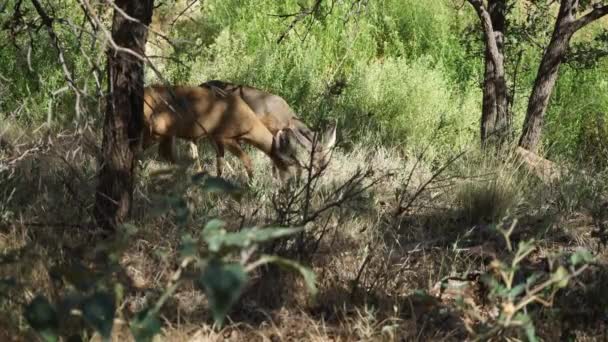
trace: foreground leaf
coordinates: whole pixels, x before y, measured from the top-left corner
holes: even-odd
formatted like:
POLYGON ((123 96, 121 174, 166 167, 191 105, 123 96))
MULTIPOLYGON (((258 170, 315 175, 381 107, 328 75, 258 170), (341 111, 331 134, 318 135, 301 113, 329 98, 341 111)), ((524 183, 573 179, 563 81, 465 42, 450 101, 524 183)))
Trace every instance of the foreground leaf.
POLYGON ((314 296, 317 292, 316 281, 316 276, 314 272, 309 268, 300 264, 300 263, 287 259, 276 256, 264 255, 259 260, 255 262, 256 266, 260 266, 264 264, 273 263, 285 268, 298 272, 303 278, 307 287, 309 292, 314 296))
POLYGON ((24 315, 29 325, 46 341, 58 341, 57 331, 58 325, 58 317, 57 312, 53 306, 48 301, 45 297, 39 295, 26 306, 24 315))
POLYGON ((292 235, 296 233, 301 232, 304 228, 280 228, 244 229, 238 232, 228 233, 224 230, 214 225, 212 229, 205 228, 203 232, 203 236, 209 247, 212 252, 218 252, 223 246, 245 248, 251 246, 252 244, 265 242, 279 238, 292 235))
POLYGON ((572 265, 577 266, 580 264, 588 263, 593 262, 594 258, 592 254, 589 251, 585 250, 580 250, 573 253, 570 257, 570 261, 572 265))
POLYGON ((145 342, 152 341, 155 335, 159 333, 161 329, 161 324, 156 314, 146 310, 139 313, 132 321, 130 325, 130 329, 133 336, 136 342, 145 342))
POLYGON ((235 200, 240 201, 243 195, 243 190, 239 187, 228 181, 220 177, 216 177, 205 175, 201 177, 193 177, 193 182, 200 184, 202 190, 209 193, 223 194, 227 194, 233 197, 235 200))
POLYGON ((216 259, 212 259, 199 277, 199 284, 204 290, 207 295, 210 305, 213 317, 217 324, 221 325, 230 308, 234 305, 240 296, 247 281, 248 277, 242 265, 238 264, 228 264, 216 259))
POLYGON ((111 336, 115 311, 116 310, 114 298, 110 293, 104 292, 98 292, 84 300, 82 304, 82 310, 85 321, 91 325, 95 330, 99 332, 104 339, 109 339, 111 336))

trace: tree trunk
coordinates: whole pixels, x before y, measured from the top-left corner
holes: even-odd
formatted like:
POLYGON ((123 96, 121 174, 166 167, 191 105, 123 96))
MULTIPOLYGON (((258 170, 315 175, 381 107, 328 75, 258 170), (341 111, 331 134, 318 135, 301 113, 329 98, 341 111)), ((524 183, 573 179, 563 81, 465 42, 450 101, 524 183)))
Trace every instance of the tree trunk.
POLYGON ((494 127, 499 142, 503 142, 509 134, 509 121, 507 90, 507 85, 504 64, 505 59, 504 50, 504 39, 506 32, 506 4, 505 0, 488 0, 488 9, 491 19, 498 52, 500 56, 499 62, 503 64, 496 70, 502 70, 501 74, 495 73, 494 78, 496 97, 496 115, 494 127))
MULTIPOLYGON (((569 42, 574 32, 574 17, 572 12, 562 8, 558 16, 551 40, 545 51, 540 64, 529 101, 526 116, 524 122, 522 134, 518 145, 535 153, 540 140, 544 117, 552 92, 558 76, 559 68, 566 53, 568 48, 569 42)), ((563 3, 570 0, 566 0, 561 3, 563 8, 563 3)))
POLYGON ((496 94, 494 65, 487 47, 486 46, 485 59, 484 84, 483 91, 482 106, 481 129, 481 140, 482 146, 486 145, 488 138, 494 134, 496 119, 496 94))
MULTIPOLYGON (((135 178, 134 174, 135 162, 143 125, 143 61, 132 54, 110 48, 107 53, 108 91, 102 141, 102 159, 100 163, 98 185, 96 193, 95 216, 98 224, 106 230, 114 230, 116 226, 125 220, 130 212, 135 178)), ((114 3, 129 16, 140 21, 136 22, 126 17, 115 8, 112 27, 112 38, 117 45, 131 50, 140 56, 144 56, 147 37, 147 27, 151 20, 153 9, 153 0, 132 1, 128 0, 118 0, 114 3)))
POLYGON ((561 0, 559 12, 551 40, 542 58, 531 95, 529 101, 521 137, 518 145, 535 153, 541 137, 541 133, 545 114, 558 74, 559 68, 567 52, 570 40, 574 33, 589 24, 607 15, 608 15, 608 5, 602 5, 598 2, 592 6, 593 9, 578 19, 576 19, 576 15, 579 10, 580 5, 579 0, 561 0))
POLYGON ((504 67, 504 56, 503 47, 504 33, 506 25, 506 7, 505 0, 489 0, 487 10, 482 1, 476 0, 468 0, 477 12, 481 22, 484 34, 485 52, 485 66, 483 96, 481 124, 481 139, 482 145, 486 145, 489 140, 495 140, 505 133, 507 124, 507 88, 504 67))

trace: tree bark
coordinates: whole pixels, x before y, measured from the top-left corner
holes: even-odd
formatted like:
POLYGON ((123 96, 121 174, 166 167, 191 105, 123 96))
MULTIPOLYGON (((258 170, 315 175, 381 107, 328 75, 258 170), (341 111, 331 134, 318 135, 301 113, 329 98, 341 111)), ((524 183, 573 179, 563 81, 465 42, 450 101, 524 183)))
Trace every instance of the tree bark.
POLYGON ((504 40, 506 28, 506 0, 488 0, 488 10, 491 19, 498 52, 500 59, 496 61, 503 63, 498 70, 502 70, 501 74, 495 73, 494 78, 496 97, 496 114, 494 130, 499 142, 503 142, 509 134, 509 128, 508 95, 504 63, 505 59, 504 50, 504 40))
POLYGON ((529 101, 521 137, 518 145, 535 153, 540 140, 544 116, 557 78, 560 65, 567 51, 568 45, 573 33, 573 28, 572 24, 574 21, 573 13, 564 8, 564 3, 572 0, 564 0, 562 3, 552 36, 551 40, 545 51, 540 64, 529 101))
MULTIPOLYGON (((102 160, 100 161, 98 185, 96 193, 95 216, 97 223, 105 230, 112 231, 127 218, 131 208, 133 190, 135 178, 134 172, 136 158, 143 125, 143 61, 137 57, 124 51, 117 51, 111 48, 107 51, 108 92, 103 130, 102 153, 102 160)), ((131 18, 125 17, 118 9, 114 10, 112 29, 112 38, 118 46, 132 50, 140 56, 144 55, 147 36, 147 26, 150 24, 153 10, 153 0, 132 1, 128 0, 117 0, 114 4, 131 18)))
POLYGON ((475 9, 480 19, 484 35, 485 53, 485 66, 483 96, 481 124, 481 129, 480 133, 482 145, 486 145, 491 136, 499 139, 506 134, 508 123, 507 89, 504 66, 504 50, 503 45, 506 22, 506 5, 505 0, 489 0, 487 9, 482 0, 469 0, 469 2, 475 9))
POLYGON ((482 146, 486 145, 488 138, 494 134, 496 119, 496 94, 494 65, 489 54, 488 48, 486 46, 485 57, 485 62, 484 81, 482 105, 481 130, 480 132, 482 146))
POLYGON ((527 111, 521 136, 519 142, 519 146, 536 153, 541 136, 545 113, 555 84, 558 76, 559 68, 567 52, 570 41, 574 33, 588 24, 608 14, 608 5, 596 7, 589 13, 577 20, 576 15, 579 5, 579 0, 561 0, 559 13, 556 22, 551 40, 545 51, 539 67, 531 95, 529 99, 527 111))

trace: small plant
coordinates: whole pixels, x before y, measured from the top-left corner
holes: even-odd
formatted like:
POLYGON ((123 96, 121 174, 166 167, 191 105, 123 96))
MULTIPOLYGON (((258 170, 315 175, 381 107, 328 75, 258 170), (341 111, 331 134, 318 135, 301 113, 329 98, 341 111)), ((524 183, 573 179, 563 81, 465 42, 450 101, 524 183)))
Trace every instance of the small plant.
POLYGON ((582 250, 569 255, 564 264, 558 264, 556 260, 565 260, 560 255, 549 261, 550 270, 546 272, 539 270, 522 277, 522 266, 528 258, 536 249, 536 242, 532 240, 520 242, 515 251, 512 245, 511 236, 517 223, 516 219, 508 229, 497 228, 504 238, 510 255, 502 260, 496 259, 490 263, 490 271, 480 278, 488 290, 488 298, 495 310, 488 310, 497 314, 483 315, 478 308, 462 301, 458 304, 464 308, 466 315, 479 324, 475 326, 467 323, 467 328, 477 342, 507 335, 510 331, 523 332, 529 341, 538 341, 535 331, 533 309, 535 303, 550 307, 558 291, 568 286, 570 280, 578 276, 586 270, 594 258, 586 251, 582 250))

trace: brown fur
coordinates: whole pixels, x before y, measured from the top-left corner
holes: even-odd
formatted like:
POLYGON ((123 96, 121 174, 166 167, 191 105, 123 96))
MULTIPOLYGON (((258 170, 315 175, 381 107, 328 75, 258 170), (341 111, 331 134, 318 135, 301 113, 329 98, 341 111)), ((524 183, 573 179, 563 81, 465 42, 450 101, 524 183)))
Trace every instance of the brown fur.
MULTIPOLYGON (((285 136, 285 141, 292 144, 292 148, 296 145, 301 145, 310 150, 313 144, 314 134, 296 115, 295 113, 282 97, 269 93, 253 87, 242 85, 238 85, 223 81, 217 80, 210 80, 200 85, 201 87, 212 90, 218 97, 233 96, 239 96, 250 107, 260 120, 265 127, 273 134, 277 134, 282 130, 289 134, 289 140, 285 136), (299 140, 293 139, 296 135, 299 140), (297 140, 298 144, 294 144, 297 140)), ((332 147, 335 140, 335 129, 327 133, 324 142, 329 142, 333 134, 332 146, 324 146, 321 144, 316 144, 315 165, 317 166, 326 163, 327 150, 332 147)))
POLYGON ((208 88, 189 86, 177 86, 173 87, 157 86, 146 87, 144 93, 144 120, 146 128, 144 133, 143 146, 144 149, 159 140, 159 154, 171 162, 175 162, 174 149, 174 141, 175 137, 194 142, 201 138, 209 138, 217 145, 218 169, 218 175, 222 174, 224 151, 225 146, 243 161, 250 177, 252 176, 251 160, 241 149, 237 141, 243 141, 252 145, 266 153, 281 171, 286 171, 289 152, 289 146, 283 145, 278 141, 240 96, 229 94, 219 96, 208 88))

